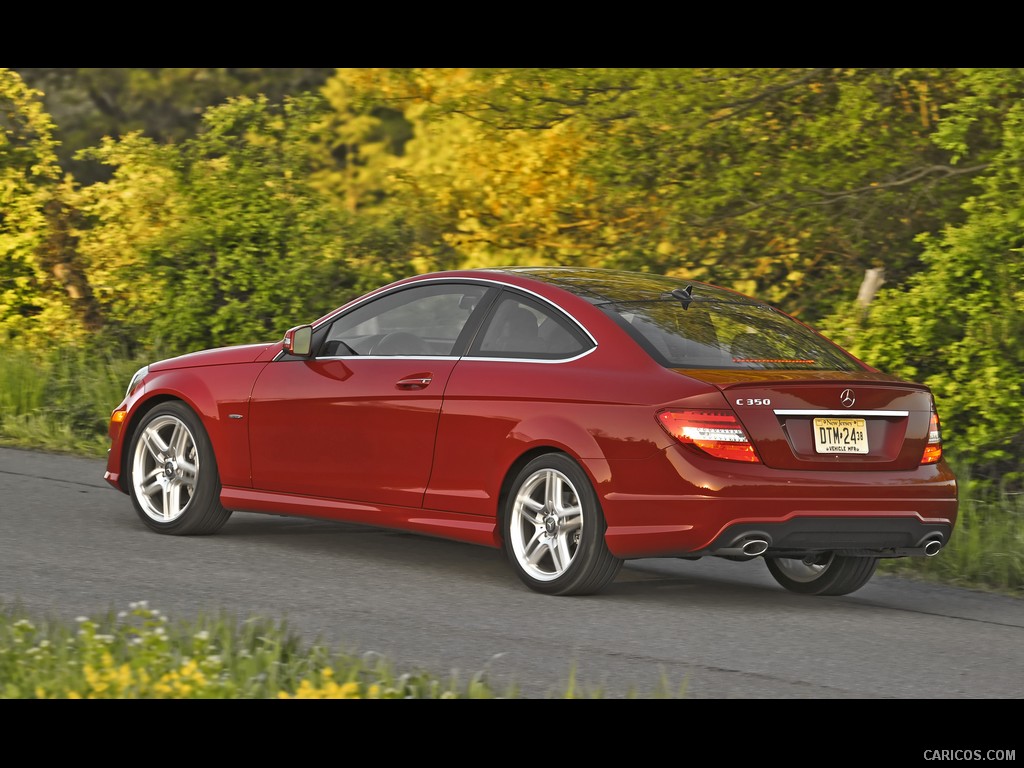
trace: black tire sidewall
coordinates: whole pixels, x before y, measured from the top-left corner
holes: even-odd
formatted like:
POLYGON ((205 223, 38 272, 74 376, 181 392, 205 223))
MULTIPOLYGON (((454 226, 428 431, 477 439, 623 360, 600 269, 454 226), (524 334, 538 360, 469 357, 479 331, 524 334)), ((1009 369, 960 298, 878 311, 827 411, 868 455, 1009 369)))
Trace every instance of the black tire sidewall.
POLYGON ((800 594, 826 596, 842 596, 853 592, 865 585, 872 577, 878 562, 877 558, 864 558, 833 555, 832 560, 817 578, 811 581, 796 581, 790 578, 777 564, 774 559, 766 559, 766 563, 771 574, 780 585, 789 591, 800 594))

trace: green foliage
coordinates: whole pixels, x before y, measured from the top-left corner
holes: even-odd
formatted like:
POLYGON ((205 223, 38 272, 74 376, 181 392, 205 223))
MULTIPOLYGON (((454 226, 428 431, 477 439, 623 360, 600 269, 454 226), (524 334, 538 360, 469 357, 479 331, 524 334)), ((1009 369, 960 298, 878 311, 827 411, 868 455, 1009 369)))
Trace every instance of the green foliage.
POLYGON ((178 350, 279 338, 289 326, 313 319, 350 296, 354 279, 343 254, 345 215, 310 185, 311 139, 322 106, 314 99, 289 100, 279 109, 264 99, 238 98, 205 113, 202 131, 179 146, 161 146, 137 134, 106 142, 90 154, 115 169, 112 179, 82 190, 82 211, 92 219, 81 239, 105 314, 118 341, 178 350))
POLYGON ((936 394, 950 452, 993 479, 1021 472, 1024 366, 1014 341, 1021 333, 1022 70, 993 68, 366 68, 319 69, 95 68, 0 70, 0 335, 22 348, 85 344, 174 354, 205 346, 277 338, 291 325, 313 319, 369 287, 433 268, 519 264, 581 264, 685 274, 762 296, 817 325, 882 369, 926 382, 936 394), (62 178, 57 127, 19 73, 52 91, 48 99, 65 127, 93 136, 80 159, 106 168, 102 181, 62 178), (886 285, 866 313, 852 301, 866 268, 884 268, 886 285), (321 92, 286 97, 324 82, 321 92))
POLYGON ((39 330, 58 331, 58 338, 69 339, 80 335, 80 327, 74 322, 70 303, 54 273, 45 262, 43 251, 55 225, 48 219, 47 208, 58 202, 62 191, 53 135, 54 127, 49 115, 43 110, 39 93, 27 87, 13 70, 0 68, 0 340, 15 338, 30 338, 39 330))
POLYGON ((120 350, 107 351, 82 347, 63 346, 43 351, 31 351, 8 347, 0 348, 0 443, 64 453, 75 453, 104 458, 109 445, 107 430, 110 412, 123 397, 126 385, 134 371, 150 359, 131 359, 120 350))
POLYGON ((323 88, 323 93, 331 108, 324 123, 323 144, 330 158, 316 174, 318 184, 334 193, 342 206, 353 213, 365 206, 379 203, 387 183, 387 176, 393 167, 392 159, 403 155, 406 142, 413 136, 411 126, 401 111, 378 105, 363 105, 356 102, 358 91, 349 84, 345 77, 332 77, 323 88))
POLYGON ((980 164, 955 167, 948 152, 931 141, 943 104, 958 97, 963 72, 949 69, 586 69, 472 69, 343 70, 335 76, 360 93, 364 109, 383 104, 403 110, 417 134, 392 161, 395 199, 414 199, 418 209, 433 204, 442 234, 465 265, 521 263, 575 263, 685 273, 756 293, 810 319, 821 316, 854 291, 865 268, 885 266, 891 282, 901 280, 918 267, 914 236, 959 218, 958 206, 980 164))
POLYGON ((57 149, 62 168, 73 173, 78 182, 89 183, 107 178, 101 167, 86 159, 75 160, 77 151, 99 144, 104 137, 119 138, 133 132, 139 132, 159 143, 178 143, 193 136, 199 128, 204 110, 237 96, 265 96, 275 103, 286 97, 315 89, 333 72, 333 68, 21 68, 16 70, 30 86, 44 92, 45 107, 57 120, 60 145, 57 149))
POLYGON ((398 675, 384 659, 370 654, 360 657, 304 643, 281 622, 252 618, 240 623, 229 615, 199 616, 195 621, 172 623, 167 616, 139 601, 124 611, 97 619, 79 616, 74 630, 63 622, 34 620, 16 607, 6 607, 0 614, 0 699, 255 699, 326 698, 421 699, 498 698, 481 672, 463 684, 454 675, 445 681, 420 670, 398 675))
POLYGON ((969 95, 952 109, 948 127, 945 122, 935 139, 960 154, 975 153, 971 132, 982 122, 1001 126, 1000 145, 989 157, 986 173, 977 180, 978 194, 964 202, 965 221, 933 235, 921 235, 923 269, 909 278, 903 286, 882 290, 864 318, 852 310, 824 321, 824 328, 872 365, 919 380, 933 388, 942 418, 947 449, 984 476, 1021 484, 1024 467, 1024 351, 1018 341, 1024 333, 1024 186, 1021 175, 1024 159, 1024 75, 975 71, 968 76, 969 95))
MULTIPOLYGON (((329 648, 320 643, 304 644, 285 622, 253 617, 240 621, 224 612, 217 616, 199 615, 195 620, 175 622, 143 601, 131 604, 127 610, 96 619, 81 615, 72 626, 57 620, 38 620, 17 606, 0 606, 0 699, 477 699, 520 698, 516 685, 500 690, 490 683, 486 667, 461 680, 457 669, 444 678, 422 669, 400 672, 384 657, 371 652, 359 655, 329 648)), ((573 668, 562 692, 551 691, 550 698, 575 699, 603 699, 603 691, 579 685, 573 668)), ((685 696, 685 684, 675 689, 664 679, 651 698, 672 698, 685 696)), ((630 690, 630 699, 643 695, 630 690)))

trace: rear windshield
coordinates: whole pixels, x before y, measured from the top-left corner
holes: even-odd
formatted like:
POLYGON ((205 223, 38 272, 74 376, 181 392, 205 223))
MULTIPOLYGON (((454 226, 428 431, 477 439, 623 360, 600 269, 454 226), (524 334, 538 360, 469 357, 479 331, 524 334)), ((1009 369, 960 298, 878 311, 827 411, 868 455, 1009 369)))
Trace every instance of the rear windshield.
POLYGON ((693 301, 685 310, 679 301, 669 300, 603 303, 598 305, 621 325, 663 366, 675 368, 730 368, 808 370, 863 370, 857 362, 807 327, 765 305, 743 302, 693 301))

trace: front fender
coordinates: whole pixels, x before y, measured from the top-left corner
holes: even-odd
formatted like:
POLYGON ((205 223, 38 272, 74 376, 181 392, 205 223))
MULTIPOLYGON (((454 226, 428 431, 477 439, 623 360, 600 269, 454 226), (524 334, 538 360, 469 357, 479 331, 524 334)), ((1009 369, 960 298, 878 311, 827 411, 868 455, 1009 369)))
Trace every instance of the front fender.
POLYGON ((249 399, 253 382, 266 363, 248 363, 214 368, 182 368, 152 372, 141 387, 125 401, 127 415, 118 440, 114 441, 108 463, 108 473, 115 470, 120 476, 117 485, 123 489, 123 479, 130 450, 130 440, 144 415, 161 402, 174 399, 184 402, 198 415, 209 436, 216 458, 222 485, 251 487, 251 460, 248 435, 249 399))

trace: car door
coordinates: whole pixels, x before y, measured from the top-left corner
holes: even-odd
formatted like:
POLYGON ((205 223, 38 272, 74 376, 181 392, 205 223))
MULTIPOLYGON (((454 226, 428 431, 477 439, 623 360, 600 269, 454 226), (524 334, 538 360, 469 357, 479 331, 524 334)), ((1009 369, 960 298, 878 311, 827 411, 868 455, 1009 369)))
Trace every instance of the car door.
POLYGON ((383 505, 420 506, 431 469, 437 424, 445 386, 466 340, 467 327, 489 289, 476 283, 426 283, 380 295, 337 316, 326 329, 317 329, 319 352, 313 359, 281 359, 267 366, 253 388, 250 412, 250 435, 254 489, 383 505))
POLYGON ((551 305, 518 292, 505 290, 495 301, 474 340, 450 377, 437 433, 434 465, 425 501, 427 507, 468 514, 495 515, 504 472, 521 453, 533 437, 521 428, 523 424, 565 424, 588 396, 587 363, 572 364, 588 357, 597 342, 574 320, 551 305))

